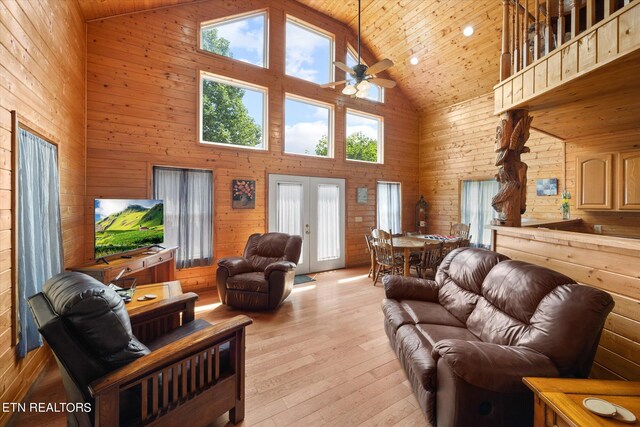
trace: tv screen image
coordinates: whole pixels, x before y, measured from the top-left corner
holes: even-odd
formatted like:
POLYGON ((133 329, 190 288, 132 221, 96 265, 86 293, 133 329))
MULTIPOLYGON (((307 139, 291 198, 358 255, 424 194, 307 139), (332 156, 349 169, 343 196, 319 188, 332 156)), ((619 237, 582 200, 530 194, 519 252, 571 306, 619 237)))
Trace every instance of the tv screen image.
POLYGON ((96 259, 115 254, 159 244, 164 241, 164 209, 163 200, 111 199, 95 199, 95 224, 94 255, 96 259))

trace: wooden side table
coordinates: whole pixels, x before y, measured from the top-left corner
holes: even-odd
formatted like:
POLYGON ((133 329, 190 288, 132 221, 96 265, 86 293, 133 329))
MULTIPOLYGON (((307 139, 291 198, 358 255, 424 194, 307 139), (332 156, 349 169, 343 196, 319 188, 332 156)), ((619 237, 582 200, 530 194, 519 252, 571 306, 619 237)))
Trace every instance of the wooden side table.
MULTIPOLYGON (((540 378, 527 377, 522 380, 534 393, 534 427, 549 426, 568 427, 614 426, 619 427, 629 425, 609 418, 600 417, 583 407, 582 402, 586 397, 597 397, 622 406, 634 413, 635 417, 640 419, 640 382, 582 379, 540 378)), ((632 425, 639 425, 637 421, 632 425)))
POLYGON ((126 307, 130 317, 133 333, 141 342, 146 343, 155 339, 186 323, 194 321, 195 305, 198 295, 192 292, 183 293, 179 280, 167 282, 137 286, 131 302, 127 303, 126 307), (157 295, 155 299, 140 301, 136 299, 147 294, 157 295))

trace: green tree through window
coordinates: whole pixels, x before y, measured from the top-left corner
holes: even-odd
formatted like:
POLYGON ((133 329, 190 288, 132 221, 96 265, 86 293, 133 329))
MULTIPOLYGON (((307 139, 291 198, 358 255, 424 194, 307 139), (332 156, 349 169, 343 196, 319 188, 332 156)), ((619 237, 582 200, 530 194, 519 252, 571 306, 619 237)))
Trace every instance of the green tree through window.
MULTIPOLYGON (((202 137, 204 141, 223 143, 246 146, 256 146, 262 143, 262 129, 249 114, 247 109, 243 102, 244 89, 226 84, 204 79, 202 93, 202 137)), ((232 57, 229 47, 231 42, 218 36, 215 28, 202 33, 202 45, 203 49, 225 56, 232 57)))
MULTIPOLYGON (((358 160, 370 162, 378 162, 378 157, 377 153, 378 145, 377 140, 366 136, 361 132, 357 132, 348 136, 346 142, 347 159, 352 160, 358 160)), ((328 151, 328 141, 327 136, 322 136, 315 148, 316 155, 326 156, 328 151)))

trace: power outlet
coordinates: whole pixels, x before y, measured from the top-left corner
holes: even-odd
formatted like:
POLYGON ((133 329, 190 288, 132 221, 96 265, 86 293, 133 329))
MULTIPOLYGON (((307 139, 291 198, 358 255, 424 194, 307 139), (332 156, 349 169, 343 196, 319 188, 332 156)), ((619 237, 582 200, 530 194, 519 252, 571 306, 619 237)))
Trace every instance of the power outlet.
POLYGON ((594 225, 594 232, 597 234, 602 234, 602 225, 594 225))
POLYGON ((363 217, 357 216, 356 215, 355 220, 356 223, 363 222, 363 217))

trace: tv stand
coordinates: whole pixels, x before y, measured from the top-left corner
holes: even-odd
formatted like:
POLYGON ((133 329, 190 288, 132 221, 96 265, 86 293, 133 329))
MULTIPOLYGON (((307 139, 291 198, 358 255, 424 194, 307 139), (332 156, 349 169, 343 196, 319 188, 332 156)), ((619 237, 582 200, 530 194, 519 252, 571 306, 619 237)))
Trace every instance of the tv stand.
POLYGON ((151 283, 171 281, 175 280, 175 273, 176 269, 175 258, 177 247, 169 247, 161 250, 152 254, 145 254, 148 248, 129 253, 130 258, 122 258, 118 254, 114 258, 108 257, 102 258, 90 263, 68 268, 68 270, 81 272, 90 275, 102 283, 107 284, 111 282, 118 274, 124 270, 123 277, 148 270, 151 274, 151 283))

